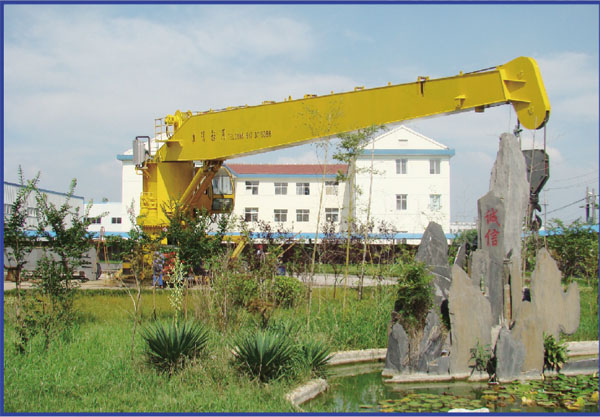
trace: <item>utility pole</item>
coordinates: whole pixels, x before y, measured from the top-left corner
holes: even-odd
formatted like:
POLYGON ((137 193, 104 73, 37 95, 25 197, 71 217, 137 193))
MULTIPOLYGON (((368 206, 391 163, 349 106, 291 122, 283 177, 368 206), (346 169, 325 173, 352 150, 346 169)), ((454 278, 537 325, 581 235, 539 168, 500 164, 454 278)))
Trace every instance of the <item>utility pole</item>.
POLYGON ((592 218, 592 224, 596 224, 596 202, 595 204, 596 197, 595 192, 595 188, 592 188, 591 200, 592 218))
POLYGON ((547 197, 546 190, 544 190, 544 203, 542 204, 544 207, 544 230, 547 230, 546 223, 547 225, 547 197))
POLYGON ((589 222, 589 189, 590 188, 586 187, 585 200, 585 221, 587 225, 589 222))

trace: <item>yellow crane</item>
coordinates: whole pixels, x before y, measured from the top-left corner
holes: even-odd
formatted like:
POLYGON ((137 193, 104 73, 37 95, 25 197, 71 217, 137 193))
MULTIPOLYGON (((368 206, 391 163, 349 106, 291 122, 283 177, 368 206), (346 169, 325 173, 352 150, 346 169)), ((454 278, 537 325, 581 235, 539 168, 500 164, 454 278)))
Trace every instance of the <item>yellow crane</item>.
POLYGON ((233 107, 196 113, 179 111, 158 121, 159 131, 164 132, 163 145, 151 156, 139 136, 134 143, 134 162, 143 175, 143 191, 141 195, 138 222, 148 232, 156 234, 169 222, 163 210, 175 201, 187 208, 205 209, 213 213, 230 212, 233 207, 234 191, 230 173, 222 166, 224 161, 231 158, 299 145, 314 140, 375 125, 379 125, 441 114, 449 114, 473 110, 481 113, 485 108, 511 103, 522 126, 528 129, 538 129, 544 126, 550 115, 550 105, 537 64, 532 58, 519 57, 503 65, 484 70, 438 79, 419 77, 416 82, 368 89, 356 87, 354 91, 317 96, 310 94, 295 100, 290 97, 282 102, 264 102, 260 105, 233 107))

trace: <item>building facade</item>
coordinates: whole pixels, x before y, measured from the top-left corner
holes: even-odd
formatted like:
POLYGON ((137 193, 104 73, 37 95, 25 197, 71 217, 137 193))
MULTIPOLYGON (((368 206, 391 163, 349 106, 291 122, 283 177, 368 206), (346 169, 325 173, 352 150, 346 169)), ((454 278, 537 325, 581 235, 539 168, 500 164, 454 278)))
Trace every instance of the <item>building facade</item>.
MULTIPOLYGON (((19 190, 23 187, 19 184, 4 181, 4 217, 12 215, 12 205, 16 200, 19 190)), ((36 193, 31 193, 28 197, 25 206, 27 213, 27 228, 33 230, 38 226, 38 220, 39 210, 37 206, 36 193)), ((44 189, 38 189, 41 194, 45 195, 48 202, 58 207, 62 206, 68 199, 68 194, 44 189)), ((75 209, 78 209, 81 216, 84 216, 84 199, 82 196, 72 195, 69 201, 69 205, 75 209)), ((69 216, 66 221, 69 221, 69 216)))
POLYGON ((420 238, 428 224, 433 221, 441 225, 446 234, 450 232, 450 158, 455 154, 453 150, 404 126, 400 126, 377 137, 363 152, 357 160, 356 184, 359 190, 356 194, 356 217, 365 223, 368 215, 377 230, 382 221, 385 229, 391 228, 408 239, 420 238))

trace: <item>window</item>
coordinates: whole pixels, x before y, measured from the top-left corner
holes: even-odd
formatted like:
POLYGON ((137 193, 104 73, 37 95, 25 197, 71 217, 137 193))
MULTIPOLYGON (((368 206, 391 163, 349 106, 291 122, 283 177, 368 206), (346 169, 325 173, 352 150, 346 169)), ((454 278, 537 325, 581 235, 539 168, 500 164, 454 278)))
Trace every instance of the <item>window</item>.
POLYGON ((396 209, 399 210, 407 210, 407 195, 405 194, 399 194, 401 195, 396 195, 396 209))
POLYGON ((258 221, 258 208, 245 208, 244 219, 247 222, 254 222, 258 221))
POLYGON ((325 208, 325 214, 326 222, 337 223, 339 220, 339 209, 337 208, 325 208))
POLYGON ((431 194, 430 197, 430 210, 435 211, 439 211, 441 208, 441 195, 437 194, 431 194))
POLYGON ((440 160, 438 159, 431 159, 430 162, 430 174, 440 174, 440 160))
POLYGON ((274 183, 275 187, 275 195, 287 195, 287 189, 288 183, 274 183))
POLYGON ((27 210, 27 216, 32 217, 37 217, 38 215, 38 209, 34 207, 28 207, 27 210))
POLYGON ((287 222, 287 214, 288 210, 286 209, 275 209, 274 212, 274 221, 277 222, 287 222))
POLYGON ((245 182, 246 190, 248 190, 252 195, 256 195, 258 194, 258 190, 259 182, 257 181, 247 181, 245 182))
POLYGON ((310 184, 308 183, 296 183, 296 194, 299 195, 310 195, 310 184))
POLYGON ((326 190, 325 188, 326 194, 327 195, 337 195, 338 193, 338 187, 339 183, 336 181, 326 181, 325 184, 326 190))
POLYGON ((407 174, 407 159, 398 159, 394 162, 396 162, 396 173, 399 174, 407 174))
POLYGON ((120 217, 112 217, 111 219, 111 223, 114 224, 121 224, 122 222, 122 218, 120 217))
POLYGON ((297 209, 296 212, 296 220, 299 222, 308 222, 309 220, 309 210, 307 209, 297 209))
POLYGON ((4 204, 4 213, 5 215, 9 215, 12 214, 12 206, 9 204, 4 204))
POLYGON ((90 224, 101 224, 101 217, 93 217, 91 218, 86 218, 87 222, 88 220, 90 224))

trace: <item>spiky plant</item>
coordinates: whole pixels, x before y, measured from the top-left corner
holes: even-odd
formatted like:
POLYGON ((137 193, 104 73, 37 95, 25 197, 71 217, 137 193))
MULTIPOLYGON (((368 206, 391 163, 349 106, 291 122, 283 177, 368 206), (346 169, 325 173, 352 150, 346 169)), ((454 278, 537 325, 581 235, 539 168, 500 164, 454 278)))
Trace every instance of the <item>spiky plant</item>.
POLYGON ((300 347, 300 357, 303 364, 315 374, 320 376, 324 376, 327 363, 328 363, 332 356, 331 354, 329 345, 323 341, 311 339, 302 343, 300 347))
POLYGON ((192 322, 184 322, 178 323, 174 321, 169 323, 163 323, 159 322, 145 329, 142 335, 146 343, 146 354, 148 361, 160 371, 172 374, 183 367, 190 360, 196 357, 206 346, 208 339, 208 332, 202 325, 192 322))
POLYGON ((294 348, 289 338, 283 335, 275 333, 258 330, 239 338, 235 343, 233 348, 234 356, 234 360, 242 370, 257 378, 262 382, 266 382, 272 379, 278 378, 285 374, 290 369, 294 354, 294 348))

